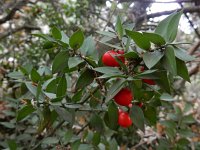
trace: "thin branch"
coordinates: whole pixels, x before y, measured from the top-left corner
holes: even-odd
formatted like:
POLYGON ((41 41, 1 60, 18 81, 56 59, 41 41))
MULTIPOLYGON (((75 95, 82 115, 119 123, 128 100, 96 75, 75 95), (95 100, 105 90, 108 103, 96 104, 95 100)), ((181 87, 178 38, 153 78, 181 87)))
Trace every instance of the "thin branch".
POLYGON ((200 46, 200 39, 195 45, 188 50, 188 52, 191 56, 192 55, 196 52, 194 51, 197 51, 200 46))
POLYGON ((25 29, 26 30, 40 30, 40 28, 36 26, 27 25, 23 25, 25 26, 18 27, 14 29, 10 30, 12 31, 2 33, 1 35, 0 33, 0 40, 1 40, 10 35, 25 29))
MULTIPOLYGON (((184 14, 188 21, 190 25, 194 30, 199 39, 200 39, 200 35, 198 31, 198 28, 195 28, 193 23, 190 19, 187 13, 184 12, 184 14)), ((182 8, 184 8, 182 3, 180 1, 179 4, 181 7, 182 8)))
POLYGON ((28 0, 23 0, 19 1, 15 4, 11 10, 4 18, 0 19, 0 24, 2 24, 13 18, 17 10, 19 10, 22 6, 26 5, 27 2, 28 4, 28 0))
POLYGON ((177 2, 186 3, 190 3, 195 1, 187 0, 179 0, 175 1, 177 0, 172 1, 168 1, 166 2, 161 0, 159 1, 150 0, 152 1, 148 0, 143 0, 145 1, 139 0, 118 0, 119 3, 128 2, 135 2, 148 3, 179 3, 177 2))
POLYGON ((183 10, 183 13, 191 13, 200 12, 200 6, 196 6, 194 7, 189 7, 182 9, 178 9, 167 11, 160 12, 154 13, 147 15, 141 15, 141 16, 137 18, 137 22, 143 21, 144 19, 148 19, 158 17, 164 15, 168 15, 176 11, 180 11, 183 10))

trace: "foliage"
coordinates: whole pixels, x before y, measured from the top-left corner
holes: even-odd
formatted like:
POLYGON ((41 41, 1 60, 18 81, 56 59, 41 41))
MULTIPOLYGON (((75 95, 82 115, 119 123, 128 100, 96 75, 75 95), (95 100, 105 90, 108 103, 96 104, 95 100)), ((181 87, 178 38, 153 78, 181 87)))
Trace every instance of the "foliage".
POLYGON ((101 42, 115 49, 123 49, 125 52, 126 64, 121 63, 115 56, 121 67, 108 67, 103 65, 101 61, 101 55, 97 56, 94 39, 90 36, 85 36, 83 30, 79 29, 70 36, 66 36, 65 32, 54 26, 51 30, 51 34, 33 34, 40 38, 42 46, 49 49, 55 50, 51 64, 41 65, 37 68, 31 66, 26 64, 21 66, 14 72, 8 74, 8 77, 14 80, 16 89, 16 99, 10 99, 12 106, 17 112, 10 111, 10 122, 0 122, 3 127, 12 131, 17 130, 8 140, 0 143, 3 148, 8 145, 10 149, 19 149, 24 147, 27 149, 53 149, 56 145, 62 148, 67 147, 74 149, 115 149, 119 146, 125 145, 130 148, 144 140, 141 134, 145 132, 147 126, 154 128, 159 124, 165 129, 160 138, 156 136, 151 145, 153 149, 188 149, 190 141, 187 138, 194 135, 187 126, 194 123, 195 121, 192 115, 187 113, 187 109, 192 107, 188 105, 182 110, 176 105, 173 106, 175 100, 173 97, 174 90, 173 83, 178 76, 185 80, 190 81, 186 65, 186 61, 190 61, 192 57, 186 54, 174 41, 176 36, 178 25, 182 12, 175 12, 160 22, 154 33, 131 30, 124 25, 119 16, 116 24, 115 31, 108 31, 98 32, 105 37, 114 38, 118 38, 118 43, 113 44, 101 40, 101 42), (113 101, 113 97, 124 87, 129 87, 134 95, 132 103, 134 107, 119 106, 113 101), (133 124, 130 128, 122 128, 117 123, 119 108, 130 113, 133 124), (142 79, 151 79, 155 81, 157 85, 150 85, 145 83, 142 79), (140 68, 145 65, 145 71, 141 73, 140 68), (136 106, 139 102, 143 103, 143 107, 136 106), (164 120, 161 119, 160 115, 166 115, 164 120))

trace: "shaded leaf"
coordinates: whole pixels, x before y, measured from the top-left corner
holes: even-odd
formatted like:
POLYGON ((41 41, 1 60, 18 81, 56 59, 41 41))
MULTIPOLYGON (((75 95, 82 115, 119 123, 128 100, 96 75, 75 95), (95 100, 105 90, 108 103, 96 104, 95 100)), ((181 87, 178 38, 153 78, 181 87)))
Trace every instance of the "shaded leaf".
POLYGON ((68 65, 69 69, 75 67, 81 63, 85 61, 83 60, 79 57, 70 57, 68 61, 68 65))
POLYGON ((177 74, 185 80, 189 82, 190 82, 190 78, 187 67, 186 66, 185 62, 177 58, 176 60, 177 68, 177 74))
POLYGON ((160 98, 161 100, 168 101, 175 101, 175 100, 172 96, 167 93, 163 93, 160 98))
POLYGON ((130 116, 132 120, 134 125, 138 128, 144 132, 144 116, 143 112, 141 108, 137 106, 133 106, 130 111, 130 116))
POLYGON ((67 89, 67 83, 65 75, 65 73, 60 80, 58 84, 57 89, 56 96, 59 97, 65 96, 67 89))
POLYGON ((177 67, 175 55, 174 50, 172 46, 167 46, 165 50, 164 59, 163 57, 164 65, 164 66, 166 69, 167 70, 173 74, 174 75, 178 74, 177 73, 177 67))
POLYGON ((164 38, 158 34, 154 33, 143 32, 143 35, 150 41, 155 44, 159 46, 164 45, 166 43, 164 38))
POLYGON ((28 105, 26 106, 25 106, 18 111, 17 116, 17 121, 20 121, 29 115, 36 110, 32 105, 28 105))
POLYGON ((54 73, 61 71, 65 68, 68 67, 68 52, 66 51, 62 51, 58 53, 55 57, 53 61, 52 70, 53 74, 54 73))
POLYGON ((59 39, 59 41, 62 37, 61 31, 56 27, 53 27, 51 30, 52 35, 55 39, 59 39))
POLYGON ((156 33, 162 36, 166 41, 167 42, 173 42, 175 40, 177 33, 179 21, 182 14, 182 11, 178 11, 180 12, 175 12, 170 15, 160 22, 157 27, 155 31, 155 33, 156 33))
POLYGON ((141 48, 141 49, 148 50, 150 49, 150 45, 151 46, 149 41, 142 33, 134 31, 126 30, 126 34, 131 38, 133 39, 137 46, 141 48))
POLYGON ((80 48, 82 45, 84 41, 84 35, 82 31, 81 30, 77 30, 79 31, 74 32, 72 36, 70 37, 69 42, 71 48, 75 50, 80 48))
POLYGON ((121 20, 119 16, 117 18, 116 26, 115 24, 115 29, 118 35, 118 36, 120 40, 123 36, 123 28, 121 20))
POLYGON ((88 37, 84 40, 83 44, 80 48, 81 53, 86 56, 90 56, 92 58, 96 60, 98 59, 98 53, 96 49, 96 43, 93 38, 94 37, 90 36, 88 37))
POLYGON ((150 69, 157 64, 164 55, 163 53, 158 51, 153 51, 155 52, 148 52, 144 53, 143 58, 145 65, 150 69))
POLYGON ((95 77, 95 75, 93 71, 89 69, 84 70, 83 72, 78 79, 77 83, 76 84, 76 89, 81 89, 92 83, 95 77))

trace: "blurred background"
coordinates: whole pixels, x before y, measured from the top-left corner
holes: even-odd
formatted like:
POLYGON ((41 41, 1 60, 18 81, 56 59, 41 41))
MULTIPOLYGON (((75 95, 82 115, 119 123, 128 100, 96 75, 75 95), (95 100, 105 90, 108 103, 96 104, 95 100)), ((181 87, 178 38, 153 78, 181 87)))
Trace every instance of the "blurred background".
MULTIPOLYGON (((44 44, 43 40, 32 35, 36 33, 42 33, 46 34, 50 33, 51 27, 56 26, 68 35, 70 35, 79 28, 82 28, 87 36, 92 35, 97 42, 101 37, 97 32, 111 30, 114 26, 118 15, 120 15, 124 25, 134 27, 138 30, 147 31, 153 31, 160 20, 164 19, 168 15, 177 10, 183 9, 183 14, 180 21, 177 42, 182 41, 192 43, 181 46, 189 53, 197 58, 193 61, 188 63, 189 73, 191 77, 191 83, 186 83, 181 80, 177 80, 175 86, 177 90, 175 94, 178 101, 173 104, 182 109, 186 109, 186 114, 190 114, 195 118, 187 125, 196 136, 191 136, 190 140, 195 143, 200 142, 200 56, 200 0, 0 0, 0 149, 7 147, 7 143, 6 138, 19 136, 18 140, 25 145, 26 141, 25 138, 31 138, 29 133, 22 134, 26 128, 26 124, 22 124, 16 129, 15 122, 15 115, 20 101, 16 101, 19 93, 18 87, 7 74, 18 69, 21 65, 31 65, 37 67, 44 65, 49 66, 51 63, 57 51, 51 48, 48 48, 48 44, 44 44)), ((102 43, 96 42, 96 49, 100 55, 110 48, 102 43)), ((159 123, 156 130, 159 134, 163 134, 163 126, 159 123)), ((192 149, 199 148, 197 144, 193 144, 192 149)), ((116 43, 111 40, 110 43, 116 43)))

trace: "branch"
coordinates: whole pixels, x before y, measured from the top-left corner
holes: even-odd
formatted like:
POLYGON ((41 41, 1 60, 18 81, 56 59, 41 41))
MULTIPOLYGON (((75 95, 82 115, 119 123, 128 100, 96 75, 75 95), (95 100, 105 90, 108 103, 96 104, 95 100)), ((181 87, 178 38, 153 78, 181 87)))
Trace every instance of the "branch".
POLYGON ((2 24, 13 18, 13 16, 14 16, 16 11, 20 9, 22 6, 27 5, 25 4, 29 1, 27 0, 23 0, 19 1, 15 4, 11 10, 4 18, 0 19, 0 24, 2 24))
POLYGON ((190 48, 188 52, 190 55, 194 54, 195 50, 196 52, 200 46, 200 41, 198 41, 194 46, 190 48))
MULTIPOLYGON (((182 9, 176 9, 174 10, 166 11, 154 13, 147 15, 141 15, 141 16, 137 18, 137 22, 143 21, 144 19, 148 19, 158 17, 164 15, 168 15, 176 11, 181 11, 182 9)), ((191 13, 200 12, 200 6, 196 6, 192 7, 188 7, 183 9, 183 14, 184 13, 191 13)))
POLYGON ((1 40, 6 37, 20 31, 25 29, 26 30, 40 30, 40 28, 35 26, 25 25, 24 26, 18 27, 14 29, 13 29, 10 31, 0 34, 0 40, 1 40))
POLYGON ((175 1, 177 0, 165 2, 161 0, 160 1, 156 1, 152 0, 153 1, 147 0, 146 1, 144 0, 145 1, 139 0, 118 0, 119 3, 128 2, 135 2, 148 3, 180 3, 178 2, 185 3, 190 3, 195 1, 187 0, 179 0, 175 1))

